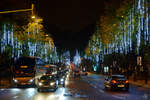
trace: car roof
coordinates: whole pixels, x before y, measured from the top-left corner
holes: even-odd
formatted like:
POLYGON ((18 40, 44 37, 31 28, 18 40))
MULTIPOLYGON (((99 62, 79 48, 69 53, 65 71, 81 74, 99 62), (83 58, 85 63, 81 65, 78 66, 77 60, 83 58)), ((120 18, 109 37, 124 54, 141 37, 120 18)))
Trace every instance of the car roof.
POLYGON ((41 79, 46 78, 53 79, 55 77, 52 75, 44 75, 39 78, 41 79))
POLYGON ((114 77, 126 77, 124 75, 116 74, 114 74, 110 76, 114 77))

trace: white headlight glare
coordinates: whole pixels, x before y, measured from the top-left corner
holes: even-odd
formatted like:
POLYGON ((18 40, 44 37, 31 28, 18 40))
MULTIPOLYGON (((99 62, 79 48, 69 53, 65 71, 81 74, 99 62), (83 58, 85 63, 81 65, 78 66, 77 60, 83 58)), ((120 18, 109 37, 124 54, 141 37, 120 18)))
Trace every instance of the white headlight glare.
POLYGON ((42 83, 39 83, 39 86, 42 86, 42 83))
POLYGON ((19 81, 15 79, 14 78, 14 82, 17 83, 19 81))
POLYGON ((50 82, 50 85, 54 85, 55 83, 56 82, 52 82, 51 84, 50 82))
POLYGON ((63 77, 61 80, 62 81, 64 81, 63 77))
POLYGON ((19 81, 15 79, 14 78, 14 82, 17 83, 19 81))
POLYGON ((33 81, 33 79, 31 79, 28 81, 32 83, 33 81))

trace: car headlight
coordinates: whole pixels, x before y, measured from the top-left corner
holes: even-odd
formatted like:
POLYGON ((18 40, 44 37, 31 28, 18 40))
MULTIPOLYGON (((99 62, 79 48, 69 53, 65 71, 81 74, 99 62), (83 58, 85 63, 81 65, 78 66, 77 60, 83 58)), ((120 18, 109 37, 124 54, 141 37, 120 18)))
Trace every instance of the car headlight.
POLYGON ((63 77, 60 81, 64 81, 63 77))
POLYGON ((51 82, 50 84, 51 86, 55 85, 55 82, 51 82))
POLYGON ((42 86, 44 84, 40 83, 39 82, 39 86, 42 86))
POLYGON ((14 78, 14 82, 17 83, 19 81, 15 79, 14 78))
POLYGON ((33 79, 30 79, 29 82, 32 83, 33 81, 33 79))

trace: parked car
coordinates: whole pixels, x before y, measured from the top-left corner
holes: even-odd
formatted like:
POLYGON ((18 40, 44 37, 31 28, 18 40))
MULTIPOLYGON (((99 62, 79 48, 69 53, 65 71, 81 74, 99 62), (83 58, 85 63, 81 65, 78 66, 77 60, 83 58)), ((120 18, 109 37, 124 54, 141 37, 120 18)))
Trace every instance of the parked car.
POLYGON ((124 89, 128 91, 129 87, 129 82, 124 75, 112 75, 107 77, 106 78, 104 84, 104 85, 106 89, 108 88, 112 90, 117 89, 124 89))
POLYGON ((44 75, 42 76, 38 79, 38 83, 37 88, 39 92, 43 91, 52 90, 56 91, 56 90, 58 87, 58 81, 54 78, 56 77, 48 75, 44 75))

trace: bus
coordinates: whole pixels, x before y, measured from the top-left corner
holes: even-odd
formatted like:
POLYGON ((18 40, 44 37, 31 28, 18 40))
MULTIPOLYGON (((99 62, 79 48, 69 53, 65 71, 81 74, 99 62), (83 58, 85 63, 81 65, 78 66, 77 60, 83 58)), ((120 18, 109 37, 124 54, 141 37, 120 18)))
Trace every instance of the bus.
POLYGON ((13 84, 16 86, 23 85, 21 86, 30 85, 36 85, 36 78, 43 74, 47 71, 45 66, 45 64, 43 60, 37 57, 29 56, 25 56, 27 57, 21 57, 17 59, 14 63, 13 68, 12 66, 13 80, 13 84))

